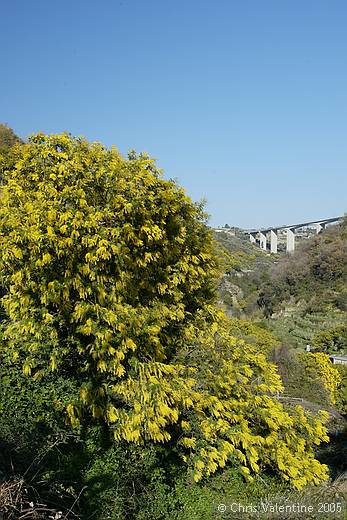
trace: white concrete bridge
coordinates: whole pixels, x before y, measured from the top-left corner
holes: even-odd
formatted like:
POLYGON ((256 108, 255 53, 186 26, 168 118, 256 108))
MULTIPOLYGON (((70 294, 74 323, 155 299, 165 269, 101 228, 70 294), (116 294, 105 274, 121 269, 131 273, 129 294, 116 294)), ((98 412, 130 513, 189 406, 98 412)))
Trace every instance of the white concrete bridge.
POLYGON ((268 250, 272 253, 277 253, 278 243, 278 232, 283 230, 286 234, 286 251, 290 253, 295 250, 295 233, 297 229, 308 227, 315 227, 316 233, 320 233, 327 225, 342 221, 343 217, 339 217, 329 218, 285 226, 270 227, 266 229, 262 229, 255 231, 250 231, 249 233, 250 241, 255 244, 258 244, 261 249, 268 250))

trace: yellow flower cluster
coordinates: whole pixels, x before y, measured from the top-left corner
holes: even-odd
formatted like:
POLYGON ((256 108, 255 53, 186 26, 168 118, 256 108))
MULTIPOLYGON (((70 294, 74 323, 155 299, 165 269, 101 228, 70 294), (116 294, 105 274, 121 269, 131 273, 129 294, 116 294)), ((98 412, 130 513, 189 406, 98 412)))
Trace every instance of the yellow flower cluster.
POLYGON ((341 384, 341 375, 338 370, 331 362, 328 355, 322 352, 312 353, 307 353, 301 354, 301 358, 305 364, 306 370, 309 376, 322 382, 323 385, 328 392, 332 403, 336 403, 336 394, 338 389, 341 384))

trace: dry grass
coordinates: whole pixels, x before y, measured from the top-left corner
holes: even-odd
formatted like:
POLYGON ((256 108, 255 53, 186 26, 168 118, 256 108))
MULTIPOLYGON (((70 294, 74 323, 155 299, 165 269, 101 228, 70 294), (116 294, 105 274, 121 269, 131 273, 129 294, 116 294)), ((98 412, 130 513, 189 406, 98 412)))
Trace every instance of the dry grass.
POLYGON ((0 482, 0 520, 69 520, 80 518, 70 509, 63 511, 49 506, 41 498, 38 492, 34 487, 26 485, 24 479, 18 478, 0 482))

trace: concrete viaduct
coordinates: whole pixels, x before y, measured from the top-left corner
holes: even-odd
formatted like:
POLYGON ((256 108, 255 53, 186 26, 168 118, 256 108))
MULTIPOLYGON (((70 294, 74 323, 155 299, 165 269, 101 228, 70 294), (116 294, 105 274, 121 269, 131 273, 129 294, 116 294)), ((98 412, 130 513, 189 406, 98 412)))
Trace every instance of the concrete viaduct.
POLYGON ((278 235, 279 230, 286 230, 286 250, 289 254, 295 250, 295 231, 300 228, 305 227, 315 227, 317 235, 325 228, 327 224, 335 223, 341 221, 344 217, 336 217, 334 218, 330 218, 319 220, 285 226, 273 227, 256 231, 250 231, 249 235, 251 243, 259 244, 260 248, 264 250, 268 250, 268 241, 269 243, 271 253, 277 253, 278 235))

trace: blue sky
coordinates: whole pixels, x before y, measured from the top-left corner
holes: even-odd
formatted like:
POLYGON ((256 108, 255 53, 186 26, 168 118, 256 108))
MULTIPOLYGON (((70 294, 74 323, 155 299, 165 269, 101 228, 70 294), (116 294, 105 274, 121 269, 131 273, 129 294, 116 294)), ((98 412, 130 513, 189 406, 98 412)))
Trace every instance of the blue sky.
POLYGON ((195 201, 206 196, 211 225, 229 224, 244 227, 270 226, 336 216, 347 212, 347 3, 343 0, 184 0, 122 0, 118 1, 62 0, 58 2, 12 0, 1 5, 0 32, 1 48, 0 121, 8 123, 21 137, 40 130, 54 133, 66 130, 109 145, 115 144, 124 155, 130 149, 145 151, 155 157, 168 178, 176 178, 195 201))

